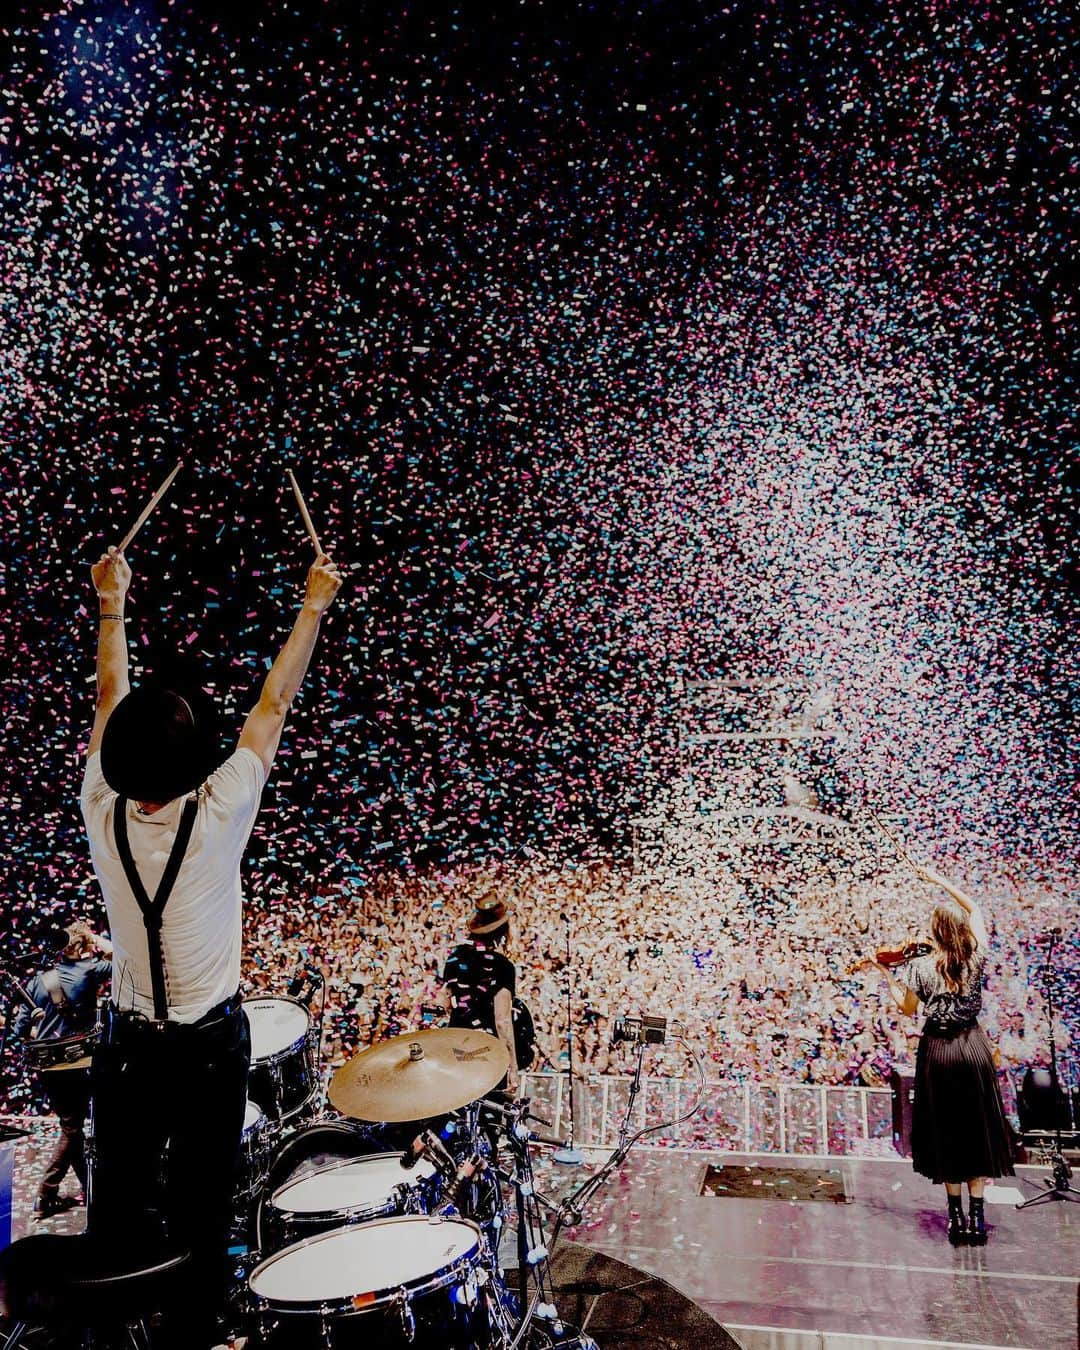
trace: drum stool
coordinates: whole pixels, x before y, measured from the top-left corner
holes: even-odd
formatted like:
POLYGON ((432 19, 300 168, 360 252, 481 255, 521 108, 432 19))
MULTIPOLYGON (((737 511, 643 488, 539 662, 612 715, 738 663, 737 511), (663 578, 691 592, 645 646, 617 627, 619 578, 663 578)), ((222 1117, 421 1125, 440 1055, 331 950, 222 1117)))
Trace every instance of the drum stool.
POLYGON ((145 1320, 178 1305, 188 1287, 185 1280, 190 1254, 173 1250, 122 1250, 86 1235, 39 1234, 21 1238, 0 1255, 0 1282, 3 1288, 3 1309, 14 1324, 0 1350, 18 1350, 28 1329, 35 1328, 76 1338, 73 1343, 86 1347, 102 1347, 117 1344, 140 1350, 152 1348, 145 1320))

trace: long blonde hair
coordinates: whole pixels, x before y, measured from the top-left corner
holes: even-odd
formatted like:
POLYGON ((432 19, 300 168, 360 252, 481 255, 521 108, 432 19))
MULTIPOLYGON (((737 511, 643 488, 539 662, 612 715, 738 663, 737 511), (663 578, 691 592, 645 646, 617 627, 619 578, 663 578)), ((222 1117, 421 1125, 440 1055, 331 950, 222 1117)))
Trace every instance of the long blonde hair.
POLYGON ((931 934, 938 950, 935 957, 936 967, 948 990, 953 993, 961 993, 977 943, 966 913, 956 904, 942 904, 935 908, 931 922, 931 934))

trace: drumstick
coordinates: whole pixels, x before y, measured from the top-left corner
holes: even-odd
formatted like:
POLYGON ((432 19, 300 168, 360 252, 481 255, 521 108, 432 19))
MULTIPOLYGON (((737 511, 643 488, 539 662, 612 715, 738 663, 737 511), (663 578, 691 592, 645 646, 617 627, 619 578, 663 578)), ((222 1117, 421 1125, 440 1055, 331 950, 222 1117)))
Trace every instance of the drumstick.
POLYGON ((163 497, 182 466, 182 462, 178 460, 175 466, 161 485, 153 495, 120 544, 117 551, 123 553, 163 497))
POLYGON ((314 547, 317 555, 322 555, 323 551, 300 488, 292 470, 289 467, 286 471, 290 482, 307 532, 314 547))

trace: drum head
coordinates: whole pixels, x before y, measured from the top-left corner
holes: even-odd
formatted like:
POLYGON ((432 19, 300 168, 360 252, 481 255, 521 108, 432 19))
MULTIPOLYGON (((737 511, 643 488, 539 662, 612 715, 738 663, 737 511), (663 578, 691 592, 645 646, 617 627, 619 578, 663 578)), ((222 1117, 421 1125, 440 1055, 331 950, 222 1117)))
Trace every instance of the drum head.
POLYGON ((259 1106, 254 1102, 248 1100, 245 1104, 244 1123, 242 1132, 245 1137, 265 1119, 264 1114, 259 1106))
POLYGON ((394 1188, 404 1183, 414 1184, 435 1175, 435 1168, 424 1158, 412 1169, 401 1168, 399 1154, 383 1154, 332 1163, 284 1185, 273 1196, 270 1203, 278 1210, 295 1214, 329 1213, 346 1210, 365 1210, 380 1206, 389 1199, 394 1188))
POLYGON ((359 1309, 358 1299, 373 1303, 381 1297, 391 1297, 402 1288, 436 1284, 463 1260, 473 1260, 479 1249, 479 1231, 474 1224, 461 1220, 406 1216, 378 1220, 325 1233, 290 1246, 257 1266, 248 1280, 252 1294, 273 1304, 306 1305, 340 1302, 359 1309))
POLYGON ((244 1000, 243 1006, 249 1021, 251 1040, 251 1063, 270 1058, 293 1046, 304 1038, 310 1025, 308 1010, 298 1001, 284 997, 262 997, 244 1000))

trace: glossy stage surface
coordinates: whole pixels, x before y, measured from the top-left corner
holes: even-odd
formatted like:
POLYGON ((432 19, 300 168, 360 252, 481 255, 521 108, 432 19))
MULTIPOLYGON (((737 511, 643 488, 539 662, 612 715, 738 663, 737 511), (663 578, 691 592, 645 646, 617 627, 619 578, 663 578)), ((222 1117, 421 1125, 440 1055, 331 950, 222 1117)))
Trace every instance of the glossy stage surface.
MULTIPOLYGON (((916 1176, 907 1160, 823 1160, 821 1166, 843 1170, 849 1202, 819 1203, 703 1197, 698 1193, 706 1162, 778 1164, 776 1155, 754 1157, 639 1149, 573 1235, 576 1240, 671 1282, 717 1319, 746 1350, 806 1350, 810 1346, 857 1350, 905 1344, 1022 1347, 1026 1350, 1076 1350, 1080 1264, 1080 1204, 1056 1202, 1017 1212, 1013 1190, 1028 1196, 1041 1190, 1046 1168, 1023 1168, 986 1207, 991 1237, 986 1248, 951 1248, 946 1239, 943 1190, 916 1176)), ((573 1169, 544 1165, 540 1185, 562 1188, 573 1169)), ((813 1159, 797 1159, 784 1164, 814 1167, 813 1159)))
MULTIPOLYGON (((638 1148, 570 1237, 578 1243, 668 1281, 715 1318, 745 1350, 888 1350, 901 1346, 1009 1347, 1013 1350, 1076 1350, 1080 1264, 1080 1204, 1054 1202, 1017 1213, 1013 1191, 1037 1194, 1048 1169, 1024 1168, 986 1206, 991 1238, 986 1248, 951 1248, 946 1240, 943 1192, 916 1175, 903 1159, 821 1160, 820 1167, 843 1171, 848 1202, 840 1203, 701 1197, 698 1192, 707 1162, 816 1168, 814 1160, 638 1148)), ((47 1222, 35 1222, 30 1209, 51 1140, 51 1129, 40 1124, 17 1151, 13 1232, 81 1230, 86 1212, 78 1208, 47 1222)), ((560 1167, 538 1154, 538 1185, 549 1196, 581 1182, 596 1155, 588 1154, 585 1168, 560 1167)))

